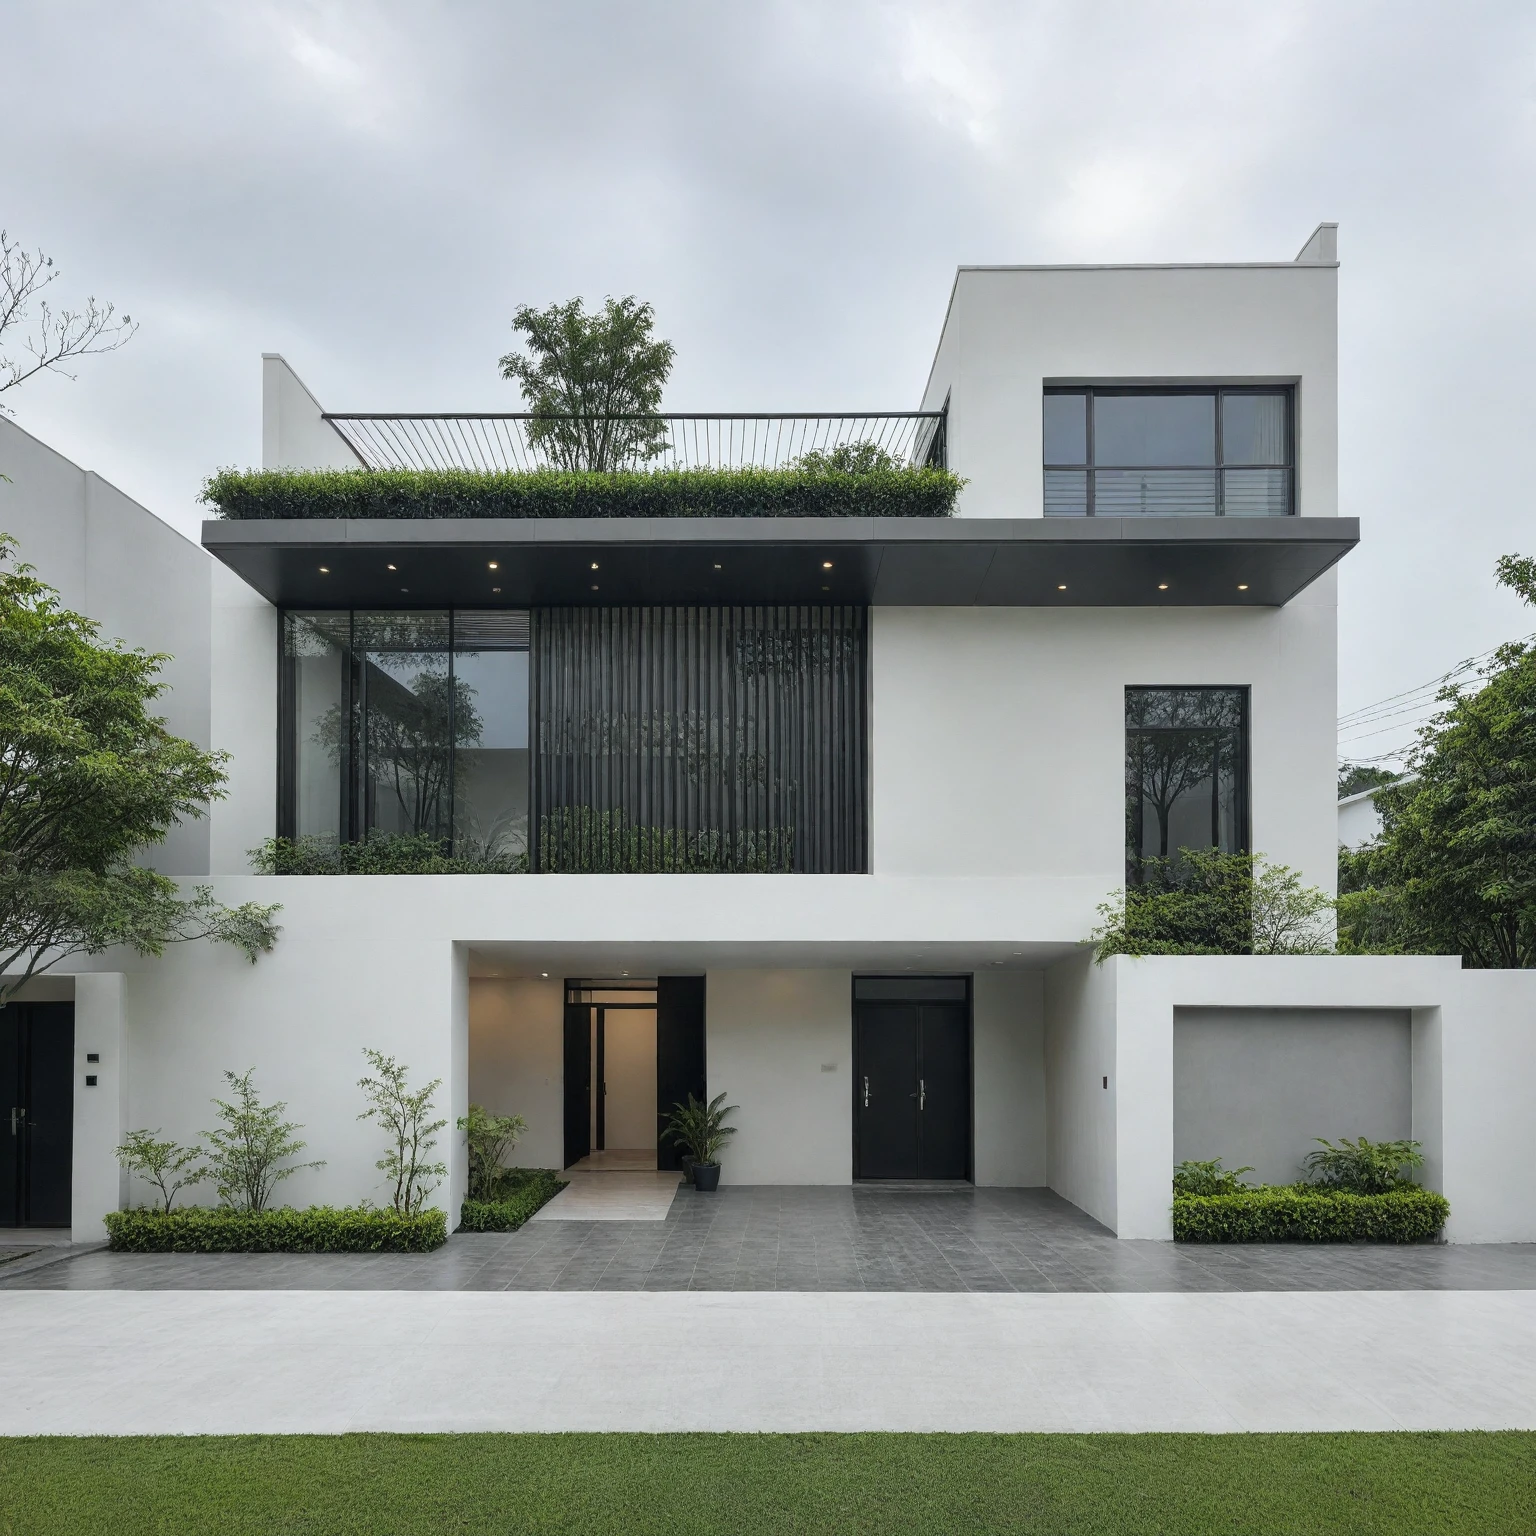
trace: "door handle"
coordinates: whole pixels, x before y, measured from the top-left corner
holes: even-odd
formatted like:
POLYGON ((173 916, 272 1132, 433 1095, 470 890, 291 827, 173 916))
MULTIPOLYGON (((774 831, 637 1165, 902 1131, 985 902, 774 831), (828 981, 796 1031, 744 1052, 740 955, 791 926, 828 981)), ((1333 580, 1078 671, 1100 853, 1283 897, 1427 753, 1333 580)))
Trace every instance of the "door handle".
POLYGON ((10 1112, 11 1126, 11 1134, 15 1136, 19 1135, 19 1128, 25 1126, 26 1120, 26 1111, 24 1107, 13 1107, 10 1112))
POLYGON ((921 1113, 924 1109, 925 1105, 925 1083, 924 1079, 920 1078, 919 1083, 919 1109, 921 1113))
POLYGON ((869 1079, 867 1075, 863 1077, 863 1107, 869 1107, 870 1101, 869 1079))

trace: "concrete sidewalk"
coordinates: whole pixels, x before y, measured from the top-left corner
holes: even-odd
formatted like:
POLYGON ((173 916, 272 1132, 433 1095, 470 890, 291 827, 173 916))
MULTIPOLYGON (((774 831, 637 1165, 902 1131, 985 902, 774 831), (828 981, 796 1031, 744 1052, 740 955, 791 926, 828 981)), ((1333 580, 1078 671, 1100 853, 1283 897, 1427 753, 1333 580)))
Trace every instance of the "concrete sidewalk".
POLYGON ((19 1292, 0 1294, 0 1359, 7 1361, 0 1430, 5 1435, 393 1431, 722 1430, 1167 1431, 1536 1428, 1536 1292, 1291 1292, 1195 1294, 559 1293, 239 1291, 19 1292))

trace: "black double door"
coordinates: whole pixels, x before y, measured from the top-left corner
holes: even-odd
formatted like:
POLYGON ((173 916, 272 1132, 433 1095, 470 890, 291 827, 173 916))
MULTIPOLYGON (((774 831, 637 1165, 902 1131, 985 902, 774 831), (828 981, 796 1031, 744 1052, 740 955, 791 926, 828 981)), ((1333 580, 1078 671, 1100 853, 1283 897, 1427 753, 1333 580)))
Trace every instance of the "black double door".
POLYGON ((971 1093, 969 1008, 962 1002, 855 1001, 854 1008, 855 1040, 855 1178, 862 1179, 964 1180, 970 1177, 971 1093))
POLYGON ((74 1053, 74 1005, 70 1003, 21 1003, 0 1007, 0 1144, 0 1226, 65 1227, 71 1222, 74 1053))

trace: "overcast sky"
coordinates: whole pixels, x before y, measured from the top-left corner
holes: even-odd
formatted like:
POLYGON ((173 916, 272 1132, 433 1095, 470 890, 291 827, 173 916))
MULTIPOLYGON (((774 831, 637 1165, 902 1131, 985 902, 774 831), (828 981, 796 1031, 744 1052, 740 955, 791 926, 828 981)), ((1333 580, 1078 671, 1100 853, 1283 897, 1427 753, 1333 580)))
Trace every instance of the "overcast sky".
POLYGON ((143 325, 127 349, 9 395, 21 424, 191 534, 201 480, 215 466, 259 462, 259 353, 280 350, 330 409, 518 409, 495 367, 516 304, 634 292, 651 300, 679 355, 666 403, 676 409, 866 409, 916 406, 957 263, 1290 259, 1320 219, 1341 223, 1341 511, 1362 518, 1363 540, 1341 576, 1341 711, 1410 687, 1536 623, 1490 576, 1500 551, 1535 552, 1536 392, 1536 6, 1525 4, 1057 4, 670 3, 135 4, 0 0, 0 225, 57 258, 60 296, 110 297, 143 325))

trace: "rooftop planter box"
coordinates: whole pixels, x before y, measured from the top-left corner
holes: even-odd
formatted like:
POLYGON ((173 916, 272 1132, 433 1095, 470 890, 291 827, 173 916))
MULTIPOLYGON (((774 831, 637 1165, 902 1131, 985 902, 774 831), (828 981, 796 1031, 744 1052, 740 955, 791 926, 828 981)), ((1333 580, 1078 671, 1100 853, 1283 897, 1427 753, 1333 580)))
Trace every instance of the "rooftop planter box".
POLYGON ((303 471, 226 469, 209 478, 201 499, 227 520, 326 519, 513 519, 849 517, 934 518, 951 517, 962 480, 945 469, 920 466, 855 473, 759 468, 596 472, 372 469, 303 471))

